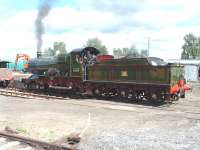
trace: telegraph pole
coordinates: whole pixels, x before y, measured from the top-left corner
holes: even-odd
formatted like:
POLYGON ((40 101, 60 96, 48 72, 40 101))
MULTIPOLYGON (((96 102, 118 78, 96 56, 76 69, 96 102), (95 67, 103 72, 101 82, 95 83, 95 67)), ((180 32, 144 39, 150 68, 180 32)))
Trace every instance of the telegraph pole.
POLYGON ((148 37, 148 46, 147 53, 147 57, 149 57, 150 51, 150 37, 148 37))

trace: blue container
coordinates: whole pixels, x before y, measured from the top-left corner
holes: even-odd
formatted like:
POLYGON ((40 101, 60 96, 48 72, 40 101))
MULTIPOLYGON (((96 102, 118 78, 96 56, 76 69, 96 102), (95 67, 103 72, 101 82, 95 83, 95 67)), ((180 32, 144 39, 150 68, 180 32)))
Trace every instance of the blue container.
MULTIPOLYGON (((16 71, 20 71, 24 70, 24 67, 25 61, 20 61, 17 63, 16 70, 16 71)), ((7 65, 7 69, 8 68, 12 70, 14 69, 15 63, 8 63, 7 65)))

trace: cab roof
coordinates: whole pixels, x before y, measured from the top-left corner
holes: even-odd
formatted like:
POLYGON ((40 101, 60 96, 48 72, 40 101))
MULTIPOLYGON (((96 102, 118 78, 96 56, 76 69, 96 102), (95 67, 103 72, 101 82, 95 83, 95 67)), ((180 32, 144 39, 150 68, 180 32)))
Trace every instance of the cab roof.
POLYGON ((98 55, 100 52, 97 48, 93 47, 86 47, 84 48, 78 48, 71 51, 72 55, 74 53, 86 53, 84 52, 89 51, 93 54, 98 55))

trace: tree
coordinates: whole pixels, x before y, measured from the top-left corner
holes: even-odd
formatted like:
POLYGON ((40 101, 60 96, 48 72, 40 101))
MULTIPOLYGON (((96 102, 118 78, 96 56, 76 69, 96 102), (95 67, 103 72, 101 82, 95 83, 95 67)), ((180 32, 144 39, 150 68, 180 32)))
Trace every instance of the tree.
POLYGON ((67 53, 66 46, 64 42, 54 42, 53 47, 53 48, 50 47, 44 51, 44 55, 47 56, 54 56, 59 53, 60 54, 66 54, 67 53))
POLYGON ((200 59, 200 37, 197 38, 197 44, 198 42, 197 47, 198 51, 197 52, 197 58, 200 59))
POLYGON ((123 56, 122 50, 119 48, 115 48, 114 47, 113 52, 114 57, 119 58, 122 56, 123 56))
POLYGON ((86 44, 86 47, 93 47, 97 48, 100 52, 100 54, 108 54, 108 52, 106 46, 102 44, 101 40, 97 38, 92 38, 88 39, 88 40, 86 44))
POLYGON ((54 42, 53 48, 54 46, 54 50, 57 54, 58 51, 60 54, 66 54, 67 53, 66 46, 64 42, 54 42))
POLYGON ((48 49, 44 50, 44 55, 47 56, 54 56, 55 55, 55 51, 50 47, 48 49))
POLYGON ((141 55, 135 45, 133 45, 129 48, 129 52, 128 55, 132 55, 134 57, 142 57, 143 56, 141 51, 141 55))
POLYGON ((148 50, 141 50, 141 56, 144 57, 148 57, 148 50))
POLYGON ((129 48, 122 48, 123 57, 124 56, 125 56, 129 54, 129 48))
POLYGON ((136 45, 133 45, 129 48, 121 48, 123 49, 118 48, 114 48, 113 50, 113 54, 116 58, 127 57, 125 56, 137 57, 141 57, 138 51, 135 46, 136 45))
POLYGON ((184 40, 185 42, 182 48, 183 50, 182 55, 181 53, 181 58, 184 59, 195 59, 200 58, 200 37, 197 37, 190 33, 190 34, 185 35, 184 40))

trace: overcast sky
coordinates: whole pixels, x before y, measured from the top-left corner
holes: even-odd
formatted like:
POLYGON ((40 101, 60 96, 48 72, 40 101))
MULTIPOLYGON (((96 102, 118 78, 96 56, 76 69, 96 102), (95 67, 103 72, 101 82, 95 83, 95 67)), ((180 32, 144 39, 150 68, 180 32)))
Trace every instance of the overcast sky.
MULTIPOLYGON (((134 44, 139 49, 147 49, 147 40, 149 36, 151 40, 150 51, 150 55, 165 59, 174 58, 180 58, 182 44, 184 35, 188 33, 193 33, 196 35, 200 35, 200 1, 196 0, 115 0, 63 0, 55 0, 53 8, 48 16, 45 20, 45 24, 46 32, 43 38, 44 40, 43 49, 52 46, 53 41, 63 41, 66 43, 68 51, 74 48, 82 47, 88 38, 99 37, 108 48, 111 55, 113 48, 129 47, 134 44)), ((35 58, 36 52, 35 23, 34 23, 37 16, 38 0, 0 0, 0 33, 1 41, 0 46, 1 58, 13 59, 17 53, 26 53, 35 58)))

